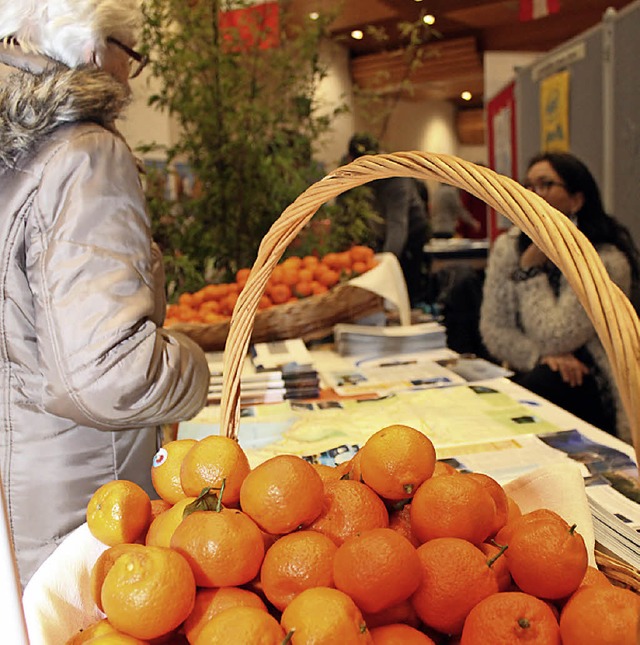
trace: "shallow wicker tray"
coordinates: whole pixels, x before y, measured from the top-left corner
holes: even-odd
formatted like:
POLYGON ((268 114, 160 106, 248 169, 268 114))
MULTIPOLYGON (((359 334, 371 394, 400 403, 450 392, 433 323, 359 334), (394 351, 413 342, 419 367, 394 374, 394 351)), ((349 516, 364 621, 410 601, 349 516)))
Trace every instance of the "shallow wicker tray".
MULTIPOLYGON (((383 299, 373 292, 347 284, 340 284, 326 293, 275 306, 256 312, 251 337, 251 343, 297 338, 307 341, 324 338, 330 334, 335 324, 342 322, 351 322, 363 317, 383 310, 384 306, 383 299)), ((227 321, 216 324, 192 323, 179 323, 172 325, 171 329, 185 334, 195 341, 206 351, 223 350, 229 331, 230 323, 227 321)))

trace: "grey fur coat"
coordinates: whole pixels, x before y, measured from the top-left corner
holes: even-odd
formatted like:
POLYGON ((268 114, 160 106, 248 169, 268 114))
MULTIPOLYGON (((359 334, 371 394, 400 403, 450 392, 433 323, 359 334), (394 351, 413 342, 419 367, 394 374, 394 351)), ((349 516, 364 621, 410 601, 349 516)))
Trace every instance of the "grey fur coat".
MULTIPOLYGON (((100 485, 115 478, 132 479, 151 491, 150 464, 157 447, 157 425, 190 418, 204 406, 209 373, 203 352, 186 337, 162 329, 165 306, 161 262, 152 256, 150 225, 134 156, 112 125, 127 102, 126 90, 104 73, 90 70, 71 70, 31 58, 25 62, 26 71, 14 70, 0 84, 0 258, 0 470, 23 585, 64 536, 85 521, 86 502, 100 485)), ((19 54, 12 52, 12 63, 20 65, 19 54)))
MULTIPOLYGON (((609 381, 615 397, 617 433, 620 438, 629 441, 629 427, 604 349, 589 318, 566 279, 562 276, 558 297, 554 293, 545 274, 540 274, 525 281, 515 282, 510 277, 519 265, 517 241, 520 231, 514 227, 497 239, 491 251, 485 279, 481 310, 480 329, 484 345, 496 359, 506 362, 515 371, 530 371, 544 355, 572 352, 585 345, 596 363, 609 381)), ((631 288, 631 268, 625 256, 619 249, 610 245, 604 245, 598 249, 598 253, 611 279, 628 295, 631 288)))

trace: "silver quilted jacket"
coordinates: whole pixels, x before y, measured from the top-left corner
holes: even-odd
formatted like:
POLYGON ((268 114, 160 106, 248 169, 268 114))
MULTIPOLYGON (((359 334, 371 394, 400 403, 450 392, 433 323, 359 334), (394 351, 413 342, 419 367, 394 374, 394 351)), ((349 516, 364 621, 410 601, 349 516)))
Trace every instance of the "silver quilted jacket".
POLYGON ((115 478, 133 479, 151 493, 150 466, 157 444, 157 426, 193 417, 204 405, 209 373, 203 352, 189 339, 161 328, 165 306, 160 257, 152 253, 150 226, 135 159, 112 125, 129 99, 122 87, 105 74, 94 70, 73 70, 29 60, 27 71, 14 69, 0 84, 0 418, 0 468, 23 585, 64 536, 85 521, 86 504, 97 487, 115 478))

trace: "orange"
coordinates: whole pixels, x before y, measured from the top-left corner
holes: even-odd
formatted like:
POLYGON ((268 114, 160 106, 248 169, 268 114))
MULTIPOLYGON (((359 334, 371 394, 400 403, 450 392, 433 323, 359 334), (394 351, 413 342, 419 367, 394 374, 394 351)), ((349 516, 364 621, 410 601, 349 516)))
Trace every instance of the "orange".
POLYGON ((101 619, 75 634, 66 641, 65 645, 82 645, 93 638, 110 633, 116 633, 117 631, 109 622, 107 619, 101 619))
POLYGON ((558 521, 563 525, 567 524, 561 516, 555 512, 545 508, 541 508, 518 516, 504 526, 495 536, 495 542, 501 545, 509 544, 514 530, 517 527, 541 519, 551 521, 558 521))
POLYGON ((434 471, 432 476, 434 477, 444 475, 450 475, 459 474, 455 467, 448 463, 443 461, 438 460, 435 464, 434 471))
POLYGON ((406 538, 389 528, 379 528, 365 531, 346 540, 338 549, 335 555, 333 569, 334 579, 336 588, 348 594, 362 611, 373 613, 392 606, 410 597, 417 589, 421 581, 421 572, 420 563, 416 549, 406 538))
POLYGON ((240 492, 240 504, 244 512, 255 521, 262 530, 275 535, 287 533, 297 528, 307 526, 317 518, 322 509, 324 494, 324 485, 321 478, 311 464, 300 457, 289 455, 279 455, 264 462, 252 470, 243 482, 240 492))
POLYGON ((311 281, 299 280, 294 286, 293 292, 296 296, 301 297, 306 297, 312 295, 313 289, 311 281))
POLYGON ((410 509, 410 504, 406 504, 400 509, 392 511, 389 516, 389 528, 390 528, 398 532, 406 538, 417 548, 421 543, 413 533, 411 528, 410 509))
POLYGON ((398 623, 378 627, 371 629, 371 635, 374 645, 435 645, 434 641, 425 634, 406 624, 398 623))
POLYGON ((334 467, 325 464, 313 463, 311 464, 313 467, 320 476, 322 480, 325 484, 331 481, 335 481, 340 479, 345 473, 347 469, 343 467, 342 468, 334 467))
POLYGON ((431 441, 426 435, 409 426, 396 424, 386 427, 373 434, 361 449, 360 464, 363 481, 382 497, 391 500, 398 500, 412 497, 420 485, 432 476, 435 465, 435 450, 431 441))
POLYGON ((269 295, 271 300, 274 304, 281 304, 286 302, 290 299, 292 295, 291 289, 288 285, 281 283, 277 283, 279 284, 274 284, 270 291, 269 295))
POLYGON ((346 478, 352 480, 362 482, 360 463, 361 450, 359 451, 348 461, 341 465, 346 469, 344 475, 346 475, 346 478))
POLYGON ((147 645, 148 641, 141 640, 132 636, 119 632, 115 631, 110 633, 105 634, 95 637, 88 641, 86 641, 87 645, 147 645))
POLYGON ((139 544, 121 544, 109 548, 101 553, 94 564, 91 571, 90 578, 90 591, 93 599, 99 609, 103 611, 101 596, 102 587, 105 578, 111 568, 117 559, 125 553, 144 550, 144 546, 139 544))
POLYGON ((123 480, 114 480, 99 487, 92 496, 87 507, 87 521, 88 527, 93 536, 108 546, 125 543, 135 542, 149 526, 151 511, 151 502, 147 493, 139 486, 131 481, 123 480))
POLYGON ((144 641, 123 633, 114 631, 110 633, 105 634, 95 637, 88 641, 86 641, 87 645, 147 645, 148 641, 144 641))
POLYGON ((202 588, 197 591, 194 608, 184 623, 184 631, 189 642, 193 643, 205 624, 216 615, 230 608, 239 606, 252 607, 266 612, 267 608, 261 598, 256 594, 248 590, 236 587, 222 587, 220 588, 202 588))
POLYGON ((589 565, 586 571, 582 581, 579 588, 590 586, 599 585, 603 585, 607 586, 611 585, 611 583, 604 573, 593 566, 589 565))
POLYGON ((264 555, 264 543, 261 532, 253 521, 245 514, 237 510, 223 508, 219 511, 196 511, 185 518, 175 530, 170 543, 171 547, 184 556, 193 571, 198 586, 209 587, 238 586, 249 582, 258 574, 264 555))
POLYGON ((161 514, 152 521, 145 538, 145 544, 149 546, 156 546, 169 547, 171 538, 178 525, 182 522, 185 509, 188 505, 196 501, 196 497, 188 497, 178 502, 169 509, 161 514))
MULTIPOLYGON (((560 632, 557 621, 552 611, 545 602, 533 596, 519 592, 496 593, 479 602, 470 612, 465 622, 461 639, 461 645, 516 645, 519 644, 561 645, 560 632)), ((584 640, 582 645, 595 641, 584 640)))
POLYGON ((383 502, 369 487, 359 481, 343 480, 326 482, 324 487, 325 493, 321 514, 309 525, 310 529, 317 531, 331 538, 337 545, 341 545, 347 538, 360 532, 375 528, 386 528, 389 523, 389 515, 383 502))
POLYGON ((506 591, 511 587, 512 581, 507 561, 504 552, 505 547, 499 547, 491 543, 485 542, 477 545, 485 556, 489 565, 493 570, 496 576, 499 591, 506 591))
POLYGON ((507 496, 501 485, 494 478, 482 473, 466 473, 462 476, 470 477, 479 482, 491 496, 494 501, 496 509, 494 522, 489 535, 495 535, 507 522, 509 510, 509 504, 507 496))
POLYGON ((590 643, 601 645, 635 645, 640 619, 640 597, 632 591, 614 586, 595 585, 578 590, 568 601, 562 610, 560 620, 560 632, 563 645, 583 645, 590 643))
POLYGON ((443 633, 452 634, 460 634, 464 623, 470 610, 482 600, 498 591, 498 585, 494 571, 488 566, 486 556, 475 546, 468 541, 457 538, 436 538, 422 545, 417 550, 423 580, 411 600, 419 617, 426 625, 443 633))
POLYGON ((366 263, 374 257, 374 252, 372 248, 361 245, 353 245, 349 251, 353 262, 360 261, 366 263))
POLYGON ((101 595, 102 605, 109 621, 116 629, 141 639, 151 639, 164 635, 179 626, 193 610, 196 589, 194 577, 187 561, 176 551, 159 547, 146 546, 141 550, 129 551, 118 557, 104 579, 101 595))
POLYGON ((210 487, 214 489, 220 489, 224 480, 225 486, 221 501, 226 505, 233 505, 238 501, 240 488, 250 469, 248 460, 244 452, 237 442, 227 437, 214 434, 199 441, 187 452, 183 459, 181 469, 181 481, 183 489, 187 496, 199 496, 203 488, 210 487))
POLYGON ((507 496, 508 507, 508 511, 507 522, 508 523, 512 522, 522 515, 522 511, 516 501, 511 498, 512 497, 507 496))
POLYGON ((162 499, 151 499, 151 506, 150 523, 159 515, 169 509, 174 505, 169 503, 162 499))
POLYGON ((359 275, 360 275, 366 272, 368 267, 367 266, 366 262, 360 261, 354 261, 352 265, 352 270, 354 274, 359 275))
POLYGON ((152 483, 155 490, 161 498, 172 505, 187 496, 182 487, 180 475, 181 465, 186 454, 198 441, 191 439, 184 439, 169 442, 159 449, 153 459, 151 473, 152 483))
POLYGON ((380 611, 371 613, 363 612, 363 617, 367 625, 370 629, 384 625, 400 623, 406 624, 416 628, 419 626, 420 622, 416 612, 409 599, 408 599, 380 611))
POLYGON ((244 285, 247 281, 249 277, 251 270, 250 268, 242 268, 237 270, 235 277, 237 284, 244 285))
POLYGON ((300 531, 282 537, 271 546, 265 555, 260 574, 260 578, 265 596, 280 612, 303 590, 317 586, 333 587, 333 562, 337 547, 330 538, 312 531, 300 531))
POLYGON ((298 256, 292 255, 283 260, 281 264, 283 268, 298 270, 303 266, 303 259, 298 256))
POLYGON ((321 284, 328 288, 332 287, 339 282, 340 274, 336 270, 327 269, 322 271, 316 276, 316 280, 321 284))
POLYGON ((193 645, 281 645, 285 637, 285 632, 274 617, 265 611, 253 607, 237 606, 228 609, 216 615, 207 623, 203 627, 193 642, 193 645))
POLYGON ((322 259, 322 263, 330 269, 335 270, 340 270, 343 266, 343 261, 338 253, 334 252, 328 252, 322 259))
POLYGON ((359 609, 348 595, 336 589, 323 587, 317 587, 303 591, 294 598, 284 611, 281 618, 281 624, 287 634, 293 630, 291 641, 292 645, 303 645, 310 643, 317 645, 369 645, 373 642, 359 609))
POLYGON ((410 513, 412 532, 422 542, 441 537, 456 537, 478 544, 484 541, 490 534, 495 522, 495 504, 492 497, 482 485, 470 477, 460 475, 442 476, 429 479, 419 487, 412 500, 410 513))
POLYGON ((524 592, 546 599, 560 599, 567 596, 576 590, 582 581, 586 572, 588 563, 588 554, 583 538, 563 520, 549 519, 540 519, 527 522, 518 521, 513 531, 505 554, 511 575, 516 585, 524 592))

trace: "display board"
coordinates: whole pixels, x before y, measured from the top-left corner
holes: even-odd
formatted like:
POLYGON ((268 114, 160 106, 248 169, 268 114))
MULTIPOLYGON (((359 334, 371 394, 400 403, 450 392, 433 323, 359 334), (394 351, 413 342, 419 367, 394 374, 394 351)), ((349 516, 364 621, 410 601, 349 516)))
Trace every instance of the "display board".
POLYGON ((600 24, 548 53, 533 64, 517 70, 515 82, 517 149, 518 166, 522 175, 529 159, 541 149, 541 85, 552 75, 565 71, 569 72, 568 109, 569 124, 568 149, 585 162, 593 173, 601 189, 605 207, 630 229, 636 242, 640 246, 640 219, 637 214, 640 201, 640 71, 638 64, 640 56, 640 0, 617 12, 609 8, 600 24))
POLYGON ((627 6, 628 11, 620 12, 613 24, 613 82, 614 90, 613 113, 613 148, 612 152, 614 167, 612 175, 613 203, 612 211, 629 227, 636 243, 640 244, 640 69, 640 2, 627 6))

